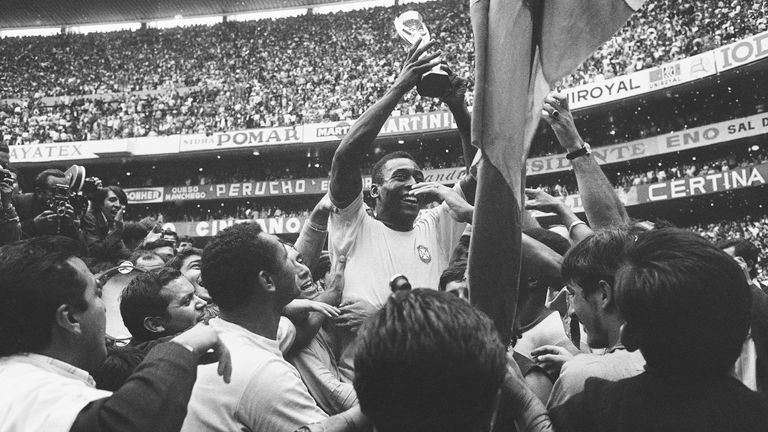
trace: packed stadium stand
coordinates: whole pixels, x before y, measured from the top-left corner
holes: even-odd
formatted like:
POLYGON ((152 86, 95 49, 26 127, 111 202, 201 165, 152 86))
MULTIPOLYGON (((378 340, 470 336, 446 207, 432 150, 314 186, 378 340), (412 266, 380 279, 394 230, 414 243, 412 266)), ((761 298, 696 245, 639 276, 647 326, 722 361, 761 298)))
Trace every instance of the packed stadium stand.
MULTIPOLYGON (((391 25, 395 16, 406 9, 419 10, 441 46, 446 62, 456 74, 469 78, 468 104, 472 106, 473 46, 466 2, 429 2, 333 13, 160 29, 146 26, 134 31, 5 38, 0 46, 0 113, 0 138, 11 147, 12 160, 27 191, 35 174, 50 165, 65 168, 76 161, 107 184, 121 185, 130 193, 129 218, 156 217, 188 236, 207 237, 236 220, 258 220, 276 225, 273 231, 293 237, 315 202, 326 192, 332 153, 351 122, 384 93, 398 73, 405 50, 391 25)), ((732 231, 753 240, 765 251, 766 199, 762 198, 768 163, 766 108, 768 6, 764 2, 672 1, 652 1, 559 86, 570 98, 579 131, 593 147, 607 175, 635 217, 667 219, 694 228, 712 239, 732 231)), ((430 178, 450 184, 464 165, 459 139, 444 104, 412 92, 401 102, 368 159, 367 174, 376 158, 398 148, 413 153, 430 178)), ((542 122, 532 145, 527 184, 544 189, 580 210, 577 187, 551 130, 542 122)), ((22 15, 7 18, 23 24, 22 15)))

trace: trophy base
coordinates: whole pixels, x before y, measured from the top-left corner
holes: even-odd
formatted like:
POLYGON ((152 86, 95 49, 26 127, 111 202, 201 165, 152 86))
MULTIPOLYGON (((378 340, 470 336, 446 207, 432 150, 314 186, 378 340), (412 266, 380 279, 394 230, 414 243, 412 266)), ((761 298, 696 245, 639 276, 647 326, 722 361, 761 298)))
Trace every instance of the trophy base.
POLYGON ((426 97, 441 97, 450 86, 450 82, 448 74, 441 70, 431 70, 423 74, 417 85, 417 91, 419 95, 426 97))

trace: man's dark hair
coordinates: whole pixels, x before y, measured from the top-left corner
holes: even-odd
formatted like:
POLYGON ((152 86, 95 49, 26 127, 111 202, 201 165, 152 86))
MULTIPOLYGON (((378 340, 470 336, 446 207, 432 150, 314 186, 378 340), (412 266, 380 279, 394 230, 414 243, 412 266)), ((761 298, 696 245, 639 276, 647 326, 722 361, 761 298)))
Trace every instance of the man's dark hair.
POLYGON ((448 284, 452 282, 455 282, 464 280, 466 275, 467 263, 466 261, 459 261, 450 266, 444 270, 440 277, 439 282, 439 291, 445 291, 448 284))
POLYGON ((163 259, 161 257, 150 250, 140 249, 133 251, 129 259, 134 265, 141 259, 151 259, 155 257, 163 259))
POLYGON ((91 200, 93 205, 97 207, 101 207, 101 206, 108 195, 108 192, 113 192, 117 197, 120 203, 125 207, 128 203, 127 196, 123 190, 123 189, 118 186, 111 185, 103 188, 99 188, 93 192, 91 200))
POLYGON ((385 180, 383 177, 383 168, 387 162, 393 159, 398 159, 402 158, 411 160, 416 162, 413 156, 407 152, 403 151, 396 151, 391 153, 386 154, 375 163, 372 169, 372 183, 378 185, 383 184, 385 180))
POLYGON ((203 251, 200 249, 192 247, 183 250, 178 253, 173 257, 166 262, 165 266, 168 267, 173 268, 180 271, 182 267, 185 260, 194 255, 202 256, 203 251))
POLYGON ((0 152, 6 153, 10 153, 10 149, 8 145, 5 143, 0 143, 0 152))
POLYGON ((363 413, 370 417, 379 432, 406 431, 456 431, 469 430, 489 411, 506 372, 505 348, 489 318, 465 301, 449 294, 428 289, 400 290, 391 296, 385 305, 365 323, 359 335, 355 361, 354 387, 357 393, 363 413))
POLYGON ((599 281, 603 280, 613 287, 615 283, 615 273, 621 267, 626 251, 635 238, 622 229, 607 229, 597 231, 574 246, 565 254, 561 268, 562 279, 567 283, 574 283, 583 289, 586 295, 593 293, 598 289, 599 281))
POLYGON ((734 247, 734 256, 743 258, 746 261, 750 268, 749 272, 750 278, 755 279, 758 275, 758 271, 757 264, 759 260, 759 249, 750 241, 743 239, 732 239, 721 242, 716 246, 722 250, 732 247, 734 247))
POLYGON ((46 169, 38 174, 35 178, 33 187, 35 192, 42 191, 47 188, 47 182, 50 177, 54 177, 59 178, 66 179, 66 176, 64 172, 58 169, 46 169))
POLYGON ((113 392, 118 390, 133 373, 138 365, 143 361, 146 356, 147 352, 140 348, 129 345, 118 347, 109 347, 107 356, 104 362, 92 375, 97 384, 97 388, 113 392))
POLYGON ((540 242, 562 256, 566 254, 571 247, 569 240, 558 234, 547 229, 539 227, 525 229, 523 232, 530 237, 540 242))
POLYGON ((261 227, 256 223, 245 223, 234 225, 218 233, 203 250, 201 269, 202 280, 212 299, 222 310, 233 309, 255 294, 253 286, 258 279, 260 271, 276 272, 278 268, 278 242, 270 243, 262 233, 261 227))
POLYGON ((182 276, 178 270, 166 267, 143 273, 140 273, 130 281, 123 291, 120 300, 120 310, 123 322, 135 340, 141 342, 155 339, 163 335, 147 330, 144 326, 145 317, 157 317, 168 318, 167 309, 171 299, 161 295, 162 288, 182 276))
POLYGON ((616 275, 616 302, 626 322, 621 341, 630 349, 640 349, 649 367, 672 377, 694 377, 727 373, 739 356, 750 325, 751 293, 742 270, 734 259, 695 233, 679 229, 667 228, 641 234, 625 256, 625 263, 616 275))
POLYGON ((83 294, 88 284, 67 260, 77 256, 78 246, 72 239, 58 236, 40 236, 34 238, 13 243, 0 248, 0 297, 4 300, 0 301, 0 357, 23 352, 38 352, 49 346, 57 308, 67 303, 80 312, 89 308, 83 294))
POLYGON ((123 240, 125 244, 128 249, 132 250, 139 246, 150 230, 145 228, 141 223, 137 222, 125 222, 123 232, 123 240))

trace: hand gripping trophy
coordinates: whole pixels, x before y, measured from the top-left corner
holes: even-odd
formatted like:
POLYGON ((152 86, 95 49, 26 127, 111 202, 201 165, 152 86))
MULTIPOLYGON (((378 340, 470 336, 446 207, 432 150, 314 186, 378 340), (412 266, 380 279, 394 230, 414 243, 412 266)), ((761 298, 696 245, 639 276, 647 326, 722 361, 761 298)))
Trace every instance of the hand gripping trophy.
MULTIPOLYGON (((421 37, 421 46, 429 43, 430 39, 429 31, 425 25, 420 14, 416 11, 408 11, 403 13, 394 20, 395 27, 399 35, 412 46, 418 37, 421 37)), ((449 86, 450 82, 448 74, 437 65, 429 71, 423 74, 417 85, 417 90, 420 95, 428 97, 439 97, 443 95, 445 91, 449 86)))

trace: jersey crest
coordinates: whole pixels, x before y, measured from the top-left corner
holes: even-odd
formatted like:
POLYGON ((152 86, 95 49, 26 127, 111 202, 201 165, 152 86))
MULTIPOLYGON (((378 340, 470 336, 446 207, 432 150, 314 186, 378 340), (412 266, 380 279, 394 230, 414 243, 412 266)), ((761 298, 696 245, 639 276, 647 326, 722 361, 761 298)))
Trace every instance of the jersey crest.
POLYGON ((430 263, 432 259, 429 249, 426 246, 420 245, 418 247, 417 245, 417 250, 420 260, 426 264, 430 263))

